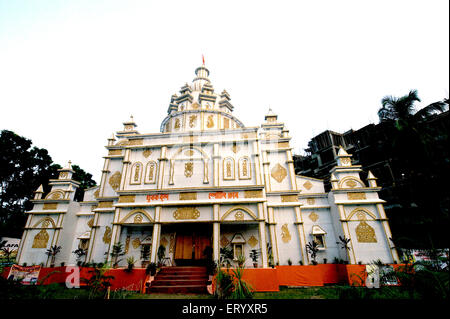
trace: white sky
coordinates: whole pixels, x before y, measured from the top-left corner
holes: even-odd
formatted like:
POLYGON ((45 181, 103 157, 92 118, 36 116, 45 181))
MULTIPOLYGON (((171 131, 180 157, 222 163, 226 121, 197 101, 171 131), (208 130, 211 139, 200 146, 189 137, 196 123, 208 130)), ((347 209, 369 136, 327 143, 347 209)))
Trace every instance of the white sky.
POLYGON ((382 97, 388 95, 401 96, 416 88, 422 100, 419 108, 449 96, 449 0, 395 1, 248 1, 146 1, 128 0, 44 1, 0 0, 0 129, 8 129, 32 140, 35 146, 47 149, 55 162, 64 165, 70 160, 92 174, 98 183, 106 151, 104 146, 112 133, 123 128, 122 124, 132 113, 141 133, 157 133, 166 114, 170 98, 186 82, 191 82, 204 54, 212 83, 217 93, 225 89, 229 92, 235 109, 234 115, 247 126, 260 126, 270 106, 290 131, 294 152, 300 155, 312 137, 327 129, 342 132, 378 122, 377 113, 382 97))

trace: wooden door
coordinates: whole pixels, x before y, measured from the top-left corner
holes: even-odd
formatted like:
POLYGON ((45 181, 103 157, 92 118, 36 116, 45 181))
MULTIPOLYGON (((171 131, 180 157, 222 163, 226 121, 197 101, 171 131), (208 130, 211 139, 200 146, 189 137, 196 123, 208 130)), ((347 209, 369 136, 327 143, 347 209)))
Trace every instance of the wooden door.
POLYGON ((209 236, 195 231, 196 232, 182 233, 177 233, 176 238, 175 256, 174 259, 194 259, 196 260, 201 259, 205 259, 204 252, 205 248, 211 245, 209 236))

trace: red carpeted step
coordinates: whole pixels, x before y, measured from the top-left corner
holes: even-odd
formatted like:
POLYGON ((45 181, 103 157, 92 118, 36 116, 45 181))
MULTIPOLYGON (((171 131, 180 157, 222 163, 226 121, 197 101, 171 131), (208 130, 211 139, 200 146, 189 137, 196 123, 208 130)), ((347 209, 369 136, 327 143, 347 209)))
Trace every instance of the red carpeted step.
POLYGON ((150 293, 206 293, 207 291, 206 287, 208 283, 208 276, 205 267, 181 266, 183 267, 163 267, 158 273, 147 292, 150 293))

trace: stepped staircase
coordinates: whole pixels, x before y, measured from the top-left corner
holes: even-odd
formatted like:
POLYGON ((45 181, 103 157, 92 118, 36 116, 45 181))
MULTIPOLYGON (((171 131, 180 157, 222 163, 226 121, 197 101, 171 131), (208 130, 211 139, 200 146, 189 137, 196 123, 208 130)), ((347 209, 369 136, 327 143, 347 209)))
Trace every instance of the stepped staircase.
POLYGON ((163 267, 160 272, 156 275, 154 281, 151 282, 151 286, 147 288, 147 293, 207 293, 208 276, 207 274, 206 267, 188 266, 178 266, 174 267, 163 267))

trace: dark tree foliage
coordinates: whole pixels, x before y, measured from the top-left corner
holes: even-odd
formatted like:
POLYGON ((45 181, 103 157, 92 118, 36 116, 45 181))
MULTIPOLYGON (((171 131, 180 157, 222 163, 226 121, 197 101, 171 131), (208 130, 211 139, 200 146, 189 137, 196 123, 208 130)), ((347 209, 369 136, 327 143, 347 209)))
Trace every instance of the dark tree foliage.
MULTIPOLYGON (((49 180, 58 178, 58 170, 61 166, 53 162, 47 150, 32 146, 32 141, 7 130, 2 130, 0 136, 0 236, 21 237, 26 220, 26 216, 24 212, 32 209, 33 205, 31 201, 34 197, 34 191, 41 185, 43 185, 44 193, 50 192, 49 180)), ((95 185, 95 181, 92 180, 92 175, 85 172, 74 164, 74 168, 75 174, 72 178, 81 182, 80 188, 85 187, 90 187, 95 185)), ((81 191, 78 200, 84 195, 81 191)))
POLYGON ((75 195, 75 201, 82 201, 84 196, 84 190, 91 187, 96 186, 96 182, 92 179, 92 174, 86 172, 77 165, 72 165, 72 169, 74 173, 72 177, 73 180, 80 182, 80 187, 76 190, 75 195))

